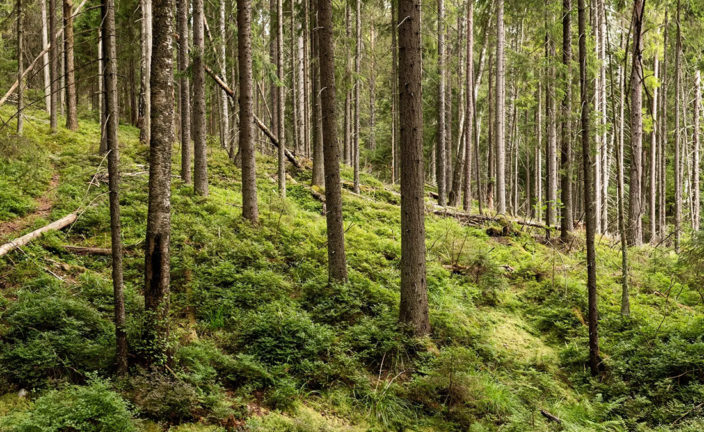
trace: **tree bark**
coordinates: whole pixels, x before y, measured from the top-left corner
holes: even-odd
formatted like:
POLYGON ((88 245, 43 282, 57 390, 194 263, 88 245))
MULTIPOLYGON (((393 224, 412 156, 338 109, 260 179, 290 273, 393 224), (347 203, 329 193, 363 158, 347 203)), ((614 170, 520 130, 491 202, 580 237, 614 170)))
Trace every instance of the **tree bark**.
MULTIPOLYGON (((151 120, 150 75, 152 48, 152 0, 140 0, 141 14, 141 57, 140 61, 141 83, 139 106, 139 115, 138 124, 140 128, 140 141, 145 144, 149 144, 150 140, 151 120)), ((177 0, 179 9, 181 7, 180 3, 185 0, 177 0)))
POLYGON ((320 96, 319 65, 319 44, 317 6, 317 0, 311 0, 311 5, 310 10, 315 14, 313 18, 313 28, 311 32, 311 46, 313 62, 311 69, 312 92, 311 97, 313 102, 312 107, 313 138, 312 142, 313 150, 313 162, 312 185, 319 187, 324 187, 324 158, 322 145, 321 104, 320 96))
POLYGON ((285 79, 284 75, 283 62, 283 13, 282 0, 276 0, 276 4, 277 8, 276 17, 277 28, 276 43, 277 48, 276 65, 278 81, 276 85, 276 94, 277 110, 276 123, 277 135, 279 143, 278 148, 278 189, 280 197, 286 198, 286 180, 285 157, 286 144, 284 124, 285 117, 284 112, 285 106, 284 89, 283 84, 285 79))
POLYGON ((546 224, 551 227, 556 225, 557 219, 557 140, 556 126, 557 124, 556 107, 555 86, 556 77, 553 62, 555 54, 554 44, 550 37, 546 32, 545 41, 545 54, 548 65, 547 69, 546 100, 546 118, 547 122, 546 129, 547 140, 546 147, 546 157, 545 161, 546 169, 546 224))
POLYGON ((21 136, 23 132, 23 121, 24 99, 23 65, 23 39, 24 35, 23 26, 23 20, 24 14, 21 0, 17 0, 16 9, 17 7, 17 52, 18 68, 17 79, 18 83, 17 92, 17 129, 16 127, 17 134, 21 136))
POLYGON ((399 141, 398 135, 399 131, 398 106, 398 70, 398 54, 397 33, 394 27, 398 21, 397 14, 397 8, 396 1, 391 0, 391 33, 392 75, 391 82, 392 80, 391 115, 391 180, 394 185, 398 177, 399 157, 398 145, 399 141))
POLYGON ((205 49, 204 34, 204 11, 203 0, 193 0, 193 46, 192 55, 193 61, 192 65, 193 87, 193 128, 194 150, 194 191, 196 195, 208 196, 207 162, 206 123, 206 113, 204 67, 204 62, 203 58, 205 49))
POLYGON ((146 342, 149 349, 145 354, 145 360, 150 364, 159 364, 163 362, 166 354, 168 333, 168 321, 170 289, 170 255, 171 211, 170 196, 171 174, 171 147, 174 140, 173 125, 174 106, 173 93, 173 51, 172 46, 173 24, 173 0, 153 0, 153 48, 150 81, 152 107, 151 116, 150 163, 147 227, 145 254, 145 309, 147 313, 146 332, 146 342))
POLYGON ((590 143, 590 98, 588 94, 586 32, 586 13, 585 0, 578 0, 579 42, 580 83, 581 115, 581 133, 584 191, 584 204, 586 216, 587 282, 588 294, 589 364, 592 375, 598 374, 600 365, 598 335, 598 312, 596 283, 595 238, 596 219, 593 184, 592 151, 590 143))
POLYGON ((115 15, 115 9, 114 0, 105 0, 102 4, 102 11, 103 33, 105 41, 105 52, 102 58, 104 72, 101 78, 104 82, 106 93, 107 120, 105 126, 106 143, 108 151, 109 199, 110 213, 112 276, 114 296, 114 314, 116 337, 116 362, 118 375, 123 375, 127 373, 128 365, 128 353, 123 278, 123 251, 121 229, 119 195, 120 175, 119 168, 118 117, 117 62, 115 15))
POLYGON ((369 56, 370 67, 368 80, 369 86, 369 148, 372 152, 376 150, 376 137, 375 133, 376 123, 376 114, 375 110, 376 102, 376 71, 375 42, 376 36, 374 23, 370 19, 369 56))
MULTIPOLYGON (((224 80, 227 76, 227 64, 226 51, 227 45, 226 22, 226 0, 220 0, 219 5, 219 19, 218 23, 219 27, 219 34, 220 40, 218 46, 218 56, 221 69, 220 73, 224 80)), ((222 116, 222 121, 220 126, 222 141, 222 147, 228 149, 232 144, 230 134, 230 118, 229 105, 227 96, 223 91, 220 95, 221 110, 222 116)))
POLYGON ((643 0, 635 0, 633 11, 634 42, 633 47, 633 62, 630 85, 631 96, 631 152, 629 200, 628 241, 630 245, 642 245, 642 195, 641 190, 642 168, 642 90, 642 36, 643 0))
POLYGON ((44 52, 41 56, 43 64, 44 92, 46 110, 49 114, 51 111, 51 87, 50 64, 48 48, 49 41, 48 38, 49 25, 47 19, 47 13, 46 0, 40 0, 41 8, 42 30, 41 29, 42 37, 42 47, 44 52))
POLYGON ((446 144, 446 123, 445 110, 446 106, 445 97, 446 96, 445 83, 446 78, 445 73, 445 44, 444 39, 445 35, 444 20, 445 9, 444 6, 444 0, 437 0, 438 8, 437 36, 438 40, 438 72, 439 76, 438 89, 438 103, 437 136, 435 145, 436 155, 436 181, 438 192, 438 204, 445 207, 447 198, 446 193, 446 152, 445 148, 446 144))
POLYGON ((681 85, 681 50, 682 52, 680 21, 680 1, 678 0, 677 5, 677 14, 676 27, 677 31, 676 38, 675 65, 675 136, 674 166, 675 180, 674 178, 675 192, 675 250, 679 252, 681 237, 682 199, 682 184, 681 161, 681 136, 680 119, 681 105, 680 101, 681 85))
POLYGON ((423 136, 421 45, 420 27, 421 7, 420 0, 398 0, 398 23, 394 26, 398 31, 399 55, 399 100, 401 127, 400 131, 401 159, 401 285, 400 322, 409 328, 414 335, 419 336, 427 335, 430 331, 426 279, 424 205, 424 185, 423 136))
POLYGON ((561 239, 566 243, 569 239, 570 233, 573 229, 571 184, 572 180, 572 168, 571 164, 572 158, 571 131, 570 124, 571 120, 572 96, 572 71, 571 64, 572 60, 571 39, 571 13, 572 7, 571 0, 563 0, 563 14, 562 18, 563 36, 562 58, 563 62, 563 85, 565 89, 565 93, 562 101, 561 138, 560 164, 561 168, 560 174, 561 178, 561 199, 563 207, 561 221, 561 239))
POLYGON ((473 34, 474 30, 474 0, 469 0, 467 5, 466 24, 466 45, 465 90, 466 95, 465 106, 465 143, 464 170, 464 186, 463 209, 467 212, 471 211, 472 200, 471 181, 472 155, 473 145, 478 145, 478 142, 474 144, 473 127, 475 114, 474 109, 475 100, 474 97, 474 52, 473 48, 474 40, 473 34))
POLYGON ((359 194, 360 190, 359 168, 360 142, 360 89, 361 83, 360 79, 361 73, 361 45, 362 41, 361 36, 361 0, 355 0, 355 5, 356 9, 355 16, 356 21, 355 30, 356 39, 354 60, 355 66, 354 101, 354 121, 353 162, 354 192, 359 194))
POLYGON ((506 187, 505 174, 506 168, 505 163, 506 159, 505 148, 505 80, 504 57, 504 0, 497 0, 497 38, 496 61, 496 90, 495 101, 496 105, 495 114, 496 118, 495 122, 496 128, 494 132, 495 138, 495 151, 496 165, 495 169, 496 185, 496 207, 499 214, 506 214, 506 187))
POLYGON ((56 7, 55 0, 49 0, 49 33, 51 38, 49 50, 50 68, 50 91, 51 99, 50 108, 50 128, 53 133, 57 130, 57 125, 59 101, 58 98, 60 90, 59 87, 58 50, 58 41, 56 25, 56 7))
MULTIPOLYGON (((657 192, 657 145, 658 125, 659 118, 658 111, 658 89, 656 86, 653 90, 651 109, 652 127, 650 139, 650 167, 649 172, 650 176, 649 199, 649 210, 650 242, 654 244, 656 237, 656 214, 657 192)), ((659 74, 659 66, 657 52, 654 56, 653 64, 654 70, 653 75, 657 78, 659 74)))
POLYGON ((337 118, 335 98, 335 71, 333 41, 332 0, 318 0, 320 55, 320 69, 322 110, 323 114, 322 121, 325 168, 325 192, 328 250, 328 273, 330 281, 341 282, 347 282, 347 275, 342 212, 342 202, 339 165, 339 146, 337 140, 337 118))
POLYGON ((237 0, 238 50, 238 59, 240 82, 239 104, 240 112, 239 144, 242 161, 242 185, 243 207, 243 217, 253 223, 258 223, 257 185, 256 180, 256 169, 254 140, 252 128, 253 121, 252 86, 252 57, 251 24, 251 0, 237 0))
POLYGON ((700 120, 701 98, 701 73, 698 69, 695 73, 695 91, 693 131, 693 143, 694 147, 693 152, 693 185, 692 189, 693 213, 693 232, 699 231, 700 223, 700 120))
POLYGON ((179 35, 178 58, 178 67, 180 80, 179 89, 180 104, 181 164, 181 179, 187 184, 191 184, 191 155, 192 151, 191 142, 191 112, 190 85, 187 71, 189 68, 189 37, 188 20, 189 0, 176 0, 177 4, 177 30, 179 35))
POLYGON ((78 130, 77 109, 77 102, 75 76, 74 47, 73 14, 73 0, 63 0, 63 7, 64 33, 64 51, 65 81, 66 85, 65 89, 66 107, 66 127, 70 130, 78 130))

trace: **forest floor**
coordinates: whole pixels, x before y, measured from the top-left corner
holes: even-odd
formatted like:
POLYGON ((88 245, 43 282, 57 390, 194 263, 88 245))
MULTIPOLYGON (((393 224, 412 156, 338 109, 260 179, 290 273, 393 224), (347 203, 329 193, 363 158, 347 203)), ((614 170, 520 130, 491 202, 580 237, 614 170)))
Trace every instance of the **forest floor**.
MULTIPOLYGON (((604 373, 592 378, 587 369, 585 254, 580 232, 570 246, 546 241, 544 230, 504 220, 464 226, 457 218, 436 215, 429 195, 426 225, 431 337, 418 340, 407 337, 397 328, 400 245, 399 189, 363 173, 361 195, 343 189, 344 214, 350 283, 330 286, 326 282, 325 217, 310 187, 310 169, 290 170, 287 201, 277 196, 275 157, 260 155, 257 159, 260 223, 255 226, 241 219, 240 171, 214 141, 209 148, 210 197, 200 198, 175 176, 172 185, 172 358, 166 372, 134 366, 128 379, 113 376, 114 334, 109 256, 71 253, 65 246, 110 247, 105 158, 96 154, 100 126, 85 116, 77 132, 48 133, 48 125, 28 121, 24 139, 0 132, 0 243, 80 209, 79 219, 67 229, 50 233, 0 259, 0 431, 102 430, 183 431, 253 430, 258 431, 559 431, 704 431, 704 325, 699 268, 704 269, 702 247, 694 240, 680 256, 664 246, 631 249, 631 318, 620 317, 620 257, 618 243, 607 237, 597 239, 601 350, 604 373)), ((150 348, 140 343, 143 318, 143 243, 147 208, 147 147, 139 143, 136 128, 120 127, 122 185, 121 195, 129 346, 134 354, 150 348)), ((174 174, 179 173, 179 145, 173 151, 174 174)), ((351 181, 351 169, 343 168, 343 179, 351 181)))

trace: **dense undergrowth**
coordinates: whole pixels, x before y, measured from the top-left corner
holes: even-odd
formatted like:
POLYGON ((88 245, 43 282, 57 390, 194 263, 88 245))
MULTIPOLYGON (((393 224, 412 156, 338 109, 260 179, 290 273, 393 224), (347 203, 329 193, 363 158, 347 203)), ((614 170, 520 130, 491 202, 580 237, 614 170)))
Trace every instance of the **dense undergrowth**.
MULTIPOLYGON (((620 257, 615 242, 606 236, 598 241, 598 262, 601 346, 605 372, 595 379, 587 371, 586 288, 583 244, 578 236, 571 245, 545 244, 544 233, 515 226, 511 236, 491 237, 485 227, 464 227, 451 218, 427 217, 428 277, 432 337, 420 340, 409 339, 397 327, 400 245, 398 190, 364 175, 362 195, 343 193, 350 283, 330 286, 326 280, 325 219, 309 188, 310 171, 291 172, 287 201, 277 198, 274 159, 262 156, 257 159, 261 223, 255 227, 241 219, 240 172, 214 144, 209 151, 210 197, 199 198, 176 177, 173 182, 171 363, 167 370, 132 369, 129 379, 113 379, 114 336, 109 258, 69 253, 62 245, 110 246, 105 160, 97 154, 98 124, 82 118, 80 131, 51 134, 38 112, 21 139, 8 134, 0 137, 0 223, 33 213, 38 196, 54 194, 51 215, 31 221, 24 232, 80 208, 82 216, 68 230, 52 233, 0 259, 0 395, 0 431, 158 431, 202 431, 233 430, 280 431, 435 430, 439 431, 628 430, 695 431, 704 429, 704 331, 700 270, 704 265, 703 241, 694 239, 680 257, 664 247, 632 249, 632 317, 620 317, 620 257), (545 419, 541 409, 561 418, 561 424, 545 419), (56 190, 47 192, 52 176, 60 178, 56 190)), ((122 206, 129 345, 133 353, 149 348, 140 345, 143 311, 141 289, 147 194, 146 147, 138 143, 138 130, 122 126, 122 206)), ((175 174, 179 156, 174 146, 175 174)))

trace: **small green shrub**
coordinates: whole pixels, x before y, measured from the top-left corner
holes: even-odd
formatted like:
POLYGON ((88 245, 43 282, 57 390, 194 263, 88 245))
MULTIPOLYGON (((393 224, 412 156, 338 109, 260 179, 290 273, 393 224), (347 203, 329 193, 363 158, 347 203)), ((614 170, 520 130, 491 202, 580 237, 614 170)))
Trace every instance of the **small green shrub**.
POLYGON ((55 432, 70 431, 93 432, 127 432, 136 431, 129 406, 120 395, 114 392, 107 381, 92 379, 87 386, 70 386, 60 390, 52 390, 37 399, 33 406, 29 410, 17 412, 0 420, 0 429, 9 432, 55 432))
POLYGON ((46 383, 47 379, 67 377, 80 377, 87 372, 106 369, 111 363, 114 357, 114 327, 111 321, 104 318, 86 302, 60 290, 56 291, 48 290, 48 292, 33 293, 26 291, 21 292, 18 300, 5 311, 1 317, 7 329, 0 343, 0 374, 15 384, 30 388, 41 386, 46 383))

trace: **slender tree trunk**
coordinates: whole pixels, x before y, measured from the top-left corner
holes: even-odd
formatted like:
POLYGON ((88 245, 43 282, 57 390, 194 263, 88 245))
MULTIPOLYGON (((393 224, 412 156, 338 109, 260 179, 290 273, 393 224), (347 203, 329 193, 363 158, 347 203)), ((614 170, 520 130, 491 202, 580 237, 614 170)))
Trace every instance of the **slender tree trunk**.
MULTIPOLYGON (((219 5, 219 22, 218 20, 220 37, 219 50, 219 59, 221 70, 220 74, 223 79, 227 79, 227 65, 226 50, 227 44, 226 21, 226 4, 225 0, 220 0, 219 5)), ((229 104, 227 94, 223 91, 221 91, 220 96, 221 109, 222 115, 221 134, 223 142, 222 143, 223 148, 227 149, 231 145, 230 128, 230 119, 229 104)))
POLYGON ((360 193, 360 181, 359 177, 360 163, 359 159, 360 155, 360 91, 361 83, 360 79, 361 73, 361 45, 362 41, 361 36, 361 0, 355 0, 356 11, 355 16, 356 21, 355 30, 356 37, 355 54, 355 73, 354 96, 354 134, 353 157, 354 183, 354 193, 360 193))
POLYGON ((346 282, 347 278, 346 259, 345 255, 341 189, 339 167, 339 155, 340 151, 337 140, 337 118, 335 98, 335 72, 333 40, 332 0, 318 0, 320 70, 322 111, 323 115, 322 120, 325 167, 325 185, 328 255, 328 272, 330 281, 346 282))
MULTIPOLYGON (((140 63, 141 77, 141 85, 139 107, 139 115, 138 124, 140 127, 140 141, 148 145, 150 141, 150 113, 151 109, 150 90, 150 73, 152 49, 152 0, 140 0, 141 8, 141 59, 140 63)), ((176 0, 180 5, 184 0, 176 0)))
POLYGON ((277 137, 279 142, 278 149, 278 186, 279 194, 282 198, 286 198, 286 183, 285 156, 286 144, 284 124, 285 116, 284 114, 285 104, 284 90, 283 83, 285 79, 283 65, 283 11, 282 0, 276 0, 277 10, 276 16, 277 30, 276 42, 277 48, 276 64, 278 80, 276 87, 277 114, 276 121, 277 137))
POLYGON ((146 331, 148 351, 145 356, 148 363, 162 363, 166 353, 168 334, 168 321, 170 289, 170 253, 171 213, 170 196, 171 174, 171 147, 174 140, 173 125, 174 106, 173 93, 173 50, 172 46, 173 24, 173 0, 154 0, 153 17, 153 50, 150 81, 152 107, 151 118, 151 132, 149 165, 149 186, 147 228, 145 247, 145 307, 147 314, 146 331))
POLYGON ((391 122, 391 164, 392 184, 395 184, 398 177, 399 157, 398 145, 399 141, 398 134, 399 130, 398 107, 398 69, 397 65, 398 59, 397 33, 394 27, 398 21, 397 14, 396 0, 391 0, 391 34, 392 74, 392 84, 391 113, 392 117, 391 122))
POLYGON ((693 192, 692 196, 693 206, 693 231, 699 231, 700 223, 700 147, 700 120, 701 98, 701 73, 698 69, 695 73, 695 91, 693 131, 693 143, 694 147, 693 152, 693 192))
POLYGON ((571 41, 571 11, 572 7, 571 0, 563 0, 562 20, 563 34, 562 61, 563 60, 563 85, 565 92, 562 102, 561 135, 561 145, 560 160, 561 170, 560 174, 561 178, 561 199, 563 207, 561 221, 561 239, 565 242, 569 241, 570 233, 573 229, 571 184, 572 180, 572 168, 571 164, 572 158, 571 133, 570 123, 571 121, 572 97, 572 71, 571 64, 572 60, 571 41))
POLYGON ((303 37, 303 87, 303 105, 304 109, 303 113, 304 123, 304 150, 306 157, 310 157, 311 113, 310 114, 311 104, 310 98, 311 92, 310 60, 311 56, 309 46, 312 37, 310 31, 310 23, 309 0, 302 0, 304 8, 303 37))
POLYGON ((472 149, 474 145, 478 146, 478 142, 474 143, 473 126, 475 114, 474 109, 475 100, 474 97, 474 52, 473 48, 474 40, 473 34, 474 30, 474 0, 469 0, 467 5, 466 22, 466 54, 465 89, 466 93, 465 108, 465 136, 466 142, 465 146, 464 167, 464 190, 463 207, 466 212, 471 211, 472 198, 471 185, 472 149))
POLYGON ((203 58, 205 49, 204 36, 204 13, 203 0, 193 0, 193 45, 192 56, 193 62, 192 66, 193 88, 193 128, 194 150, 194 191, 196 195, 208 196, 207 162, 206 121, 204 62, 203 58))
POLYGON ((114 0, 104 0, 101 5, 103 15, 102 19, 105 44, 104 50, 105 54, 100 57, 104 72, 100 79, 104 81, 107 115, 105 127, 106 144, 108 149, 109 199, 110 207, 112 275, 114 295, 114 315, 116 335, 116 359, 117 371, 119 375, 126 375, 128 366, 125 307, 123 285, 123 255, 121 231, 119 196, 120 173, 119 168, 118 117, 117 60, 114 0))
POLYGON ((311 67, 312 91, 311 95, 313 102, 312 112, 313 134, 313 162, 312 185, 319 187, 324 187, 324 154, 322 145, 322 134, 321 115, 322 115, 320 94, 319 67, 319 44, 317 6, 318 0, 311 0, 311 5, 310 9, 314 14, 313 25, 313 29, 311 33, 311 43, 313 62, 314 63, 311 67))
POLYGON ((597 15, 599 28, 599 53, 600 65, 599 69, 600 99, 600 108, 599 117, 600 131, 602 146, 600 166, 601 170, 600 179, 601 177, 601 198, 600 211, 597 215, 600 221, 599 225, 602 232, 606 233, 609 229, 608 222, 608 209, 609 205, 608 194, 608 189, 610 177, 611 151, 609 147, 607 121, 606 88, 606 70, 607 66, 606 57, 606 38, 607 34, 606 19, 606 10, 604 0, 598 0, 598 11, 597 15))
POLYGON ((376 68, 377 68, 375 56, 375 41, 376 37, 375 28, 373 21, 370 21, 369 57, 370 65, 369 76, 368 80, 369 86, 369 104, 370 109, 369 116, 369 147, 371 151, 376 151, 376 137, 375 133, 376 123, 375 111, 376 101, 376 68))
POLYGON ((668 13, 666 10, 664 22, 663 49, 662 78, 661 96, 660 132, 660 164, 659 185, 660 189, 658 206, 659 230, 660 238, 665 238, 667 229, 666 218, 666 193, 667 173, 666 164, 667 160, 668 144, 667 96, 668 82, 667 70, 668 22, 668 13))
POLYGON ((588 94, 586 32, 586 13, 585 0, 579 0, 578 12, 579 30, 579 47, 581 110, 581 131, 584 193, 584 204, 586 215, 586 233, 587 267, 588 278, 587 282, 589 311, 588 316, 589 338, 589 364, 592 375, 598 374, 600 366, 598 335, 598 307, 597 302, 595 237, 596 219, 593 184, 592 151, 590 143, 590 98, 588 94))
POLYGON ((555 51, 553 42, 548 34, 545 35, 545 53, 548 64, 547 73, 546 102, 546 116, 547 124, 546 133, 547 137, 546 150, 546 206, 546 225, 555 227, 557 220, 557 159, 556 155, 557 151, 557 137, 556 128, 557 120, 556 111, 555 82, 555 69, 553 62, 555 51))
POLYGON ((541 221, 543 217, 543 198, 542 175, 542 111, 542 84, 538 83, 537 99, 538 106, 535 112, 535 117, 537 144, 534 151, 535 179, 534 187, 535 203, 535 218, 539 221, 541 221))
POLYGON ((628 242, 632 245, 640 245, 642 241, 642 198, 641 189, 642 167, 642 86, 642 53, 641 49, 642 35, 643 0, 635 0, 633 11, 634 34, 633 55, 633 62, 630 85, 631 97, 631 153, 629 199, 628 242))
POLYGON ((344 120, 344 127, 343 160, 345 164, 350 165, 351 161, 351 156, 350 158, 352 144, 351 135, 351 117, 350 113, 351 107, 351 93, 349 89, 349 85, 351 81, 350 54, 350 40, 351 36, 350 19, 350 12, 349 1, 345 0, 345 77, 344 81, 345 85, 344 120))
POLYGON ((190 87, 188 75, 186 72, 189 68, 189 42, 188 19, 189 0, 176 0, 177 6, 177 24, 179 37, 178 56, 178 66, 180 83, 179 87, 180 107, 181 159, 181 179, 188 185, 191 181, 191 114, 190 87))
POLYGON ((497 212, 500 214, 506 214, 506 187, 505 174, 506 168, 505 163, 506 159, 505 148, 505 80, 504 57, 504 0, 497 0, 497 39, 496 62, 496 108, 495 112, 496 120, 495 141, 496 173, 497 212))
MULTIPOLYGON (((656 86, 653 90, 651 110, 652 112, 652 125, 650 145, 650 168, 649 172, 650 176, 649 201, 650 242, 655 244, 656 238, 656 214, 657 192, 656 188, 657 184, 657 145, 658 125, 659 118, 658 114, 658 89, 656 86)), ((658 78, 659 72, 659 66, 657 53, 654 57, 654 70, 653 75, 658 78)))
POLYGON ((252 52, 251 29, 251 0, 237 0, 238 50, 238 57, 240 84, 240 96, 239 100, 240 114, 239 144, 242 163, 242 185, 243 207, 243 217, 253 223, 258 223, 257 191, 255 155, 253 131, 252 78, 252 52))
MULTIPOLYGON (((98 117, 100 126, 101 134, 99 146, 99 154, 103 155, 108 151, 105 127, 106 123, 106 112, 104 79, 104 63, 103 59, 104 55, 104 45, 103 26, 99 26, 98 31, 98 99, 99 113, 98 117)), ((104 16, 105 11, 102 11, 104 16)), ((119 107, 118 109, 118 115, 119 113, 119 107)))
POLYGON ((65 66, 64 74, 66 77, 66 128, 72 130, 78 129, 78 115, 76 112, 76 77, 74 68, 73 47, 73 0, 64 0, 64 68, 65 66))
POLYGON ((403 17, 394 27, 398 29, 399 55, 399 88, 401 131, 401 286, 400 321, 410 329, 415 336, 422 336, 430 333, 426 279, 425 252, 424 200, 423 124, 421 74, 420 0, 399 0, 398 18, 403 17))
POLYGON ((17 126, 16 130, 18 135, 22 135, 23 131, 24 90, 23 69, 23 39, 24 35, 23 26, 23 21, 24 13, 21 0, 17 0, 16 9, 17 7, 17 52, 18 68, 17 83, 18 81, 17 90, 17 126))
POLYGON ((49 21, 50 47, 49 51, 50 67, 50 93, 51 99, 50 108, 50 128, 52 132, 56 131, 57 127, 59 100, 59 80, 58 57, 58 40, 56 36, 57 29, 56 20, 56 0, 49 0, 49 21))
POLYGON ((681 128, 680 115, 681 109, 680 98, 681 76, 681 53, 682 49, 681 40, 680 17, 680 1, 678 0, 677 4, 676 41, 675 64, 675 141, 674 164, 675 182, 674 180, 675 190, 675 250, 679 252, 681 237, 682 199, 682 184, 681 161, 681 128))
POLYGON ((46 0, 40 0, 41 9, 42 29, 41 31, 42 35, 42 49, 47 51, 42 55, 44 86, 44 94, 46 110, 49 114, 51 111, 51 87, 50 55, 49 52, 51 51, 46 49, 49 42, 48 31, 49 24, 48 22, 46 0))
POLYGON ((445 113, 446 104, 445 100, 446 92, 445 88, 446 84, 445 68, 444 64, 445 60, 445 56, 444 52, 445 48, 444 37, 445 37, 444 18, 445 9, 444 6, 444 0, 437 0, 438 8, 437 39, 438 37, 438 71, 439 75, 438 92, 438 106, 437 137, 435 145, 436 153, 436 182, 438 190, 438 204, 445 207, 447 198, 446 193, 446 159, 445 140, 446 136, 445 113))

